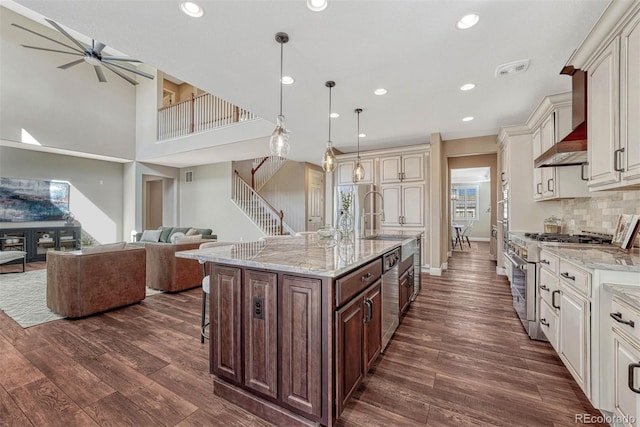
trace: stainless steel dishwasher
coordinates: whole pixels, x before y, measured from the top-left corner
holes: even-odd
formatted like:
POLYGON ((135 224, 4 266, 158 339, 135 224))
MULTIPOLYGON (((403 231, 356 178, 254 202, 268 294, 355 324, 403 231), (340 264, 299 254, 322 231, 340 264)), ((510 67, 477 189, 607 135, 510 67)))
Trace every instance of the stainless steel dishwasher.
POLYGON ((383 255, 382 297, 382 350, 383 352, 399 324, 399 274, 400 248, 397 248, 383 255))

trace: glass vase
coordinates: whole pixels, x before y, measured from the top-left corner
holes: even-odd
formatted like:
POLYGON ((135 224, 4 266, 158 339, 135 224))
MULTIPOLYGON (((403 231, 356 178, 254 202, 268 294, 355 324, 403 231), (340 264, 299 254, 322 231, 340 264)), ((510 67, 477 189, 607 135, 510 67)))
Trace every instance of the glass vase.
POLYGON ((352 236, 354 231, 354 219, 350 212, 343 210, 340 217, 338 221, 338 230, 342 238, 344 238, 352 236))

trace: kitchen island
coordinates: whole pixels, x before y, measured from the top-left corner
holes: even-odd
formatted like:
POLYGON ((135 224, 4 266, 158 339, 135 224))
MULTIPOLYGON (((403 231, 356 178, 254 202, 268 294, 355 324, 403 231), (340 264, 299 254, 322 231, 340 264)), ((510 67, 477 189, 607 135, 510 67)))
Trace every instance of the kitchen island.
POLYGON ((214 393, 277 425, 333 425, 348 401, 382 350, 382 312, 384 271, 392 264, 397 276, 404 276, 398 270, 403 264, 407 275, 414 265, 413 261, 401 263, 398 249, 409 246, 420 234, 396 237, 380 235, 337 241, 313 233, 289 238, 283 237, 254 242, 221 244, 215 247, 176 253, 178 257, 197 259, 210 263, 211 291, 209 298, 210 332, 210 371, 214 376, 214 393))

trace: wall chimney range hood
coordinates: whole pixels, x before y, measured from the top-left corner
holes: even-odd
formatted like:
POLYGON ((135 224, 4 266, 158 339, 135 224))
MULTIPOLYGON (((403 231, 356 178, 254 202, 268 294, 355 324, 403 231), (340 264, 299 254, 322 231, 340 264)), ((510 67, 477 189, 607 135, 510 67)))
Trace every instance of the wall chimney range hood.
POLYGON ((573 130, 567 136, 547 150, 534 160, 534 166, 537 168, 544 167, 567 166, 581 165, 587 163, 587 95, 586 72, 573 68, 573 66, 565 66, 560 74, 567 74, 572 76, 572 122, 573 130))

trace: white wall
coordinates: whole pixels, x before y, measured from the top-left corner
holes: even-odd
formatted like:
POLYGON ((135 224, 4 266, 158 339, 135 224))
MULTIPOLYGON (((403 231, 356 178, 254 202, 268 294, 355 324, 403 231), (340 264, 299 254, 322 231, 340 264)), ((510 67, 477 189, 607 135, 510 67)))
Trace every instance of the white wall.
POLYGON ((305 164, 300 162, 288 161, 277 172, 262 188, 259 193, 277 210, 282 210, 284 213, 284 220, 295 232, 306 231, 306 187, 305 164))
POLYGON ((108 83, 99 83, 93 68, 84 62, 66 70, 57 69, 61 65, 72 61, 78 57, 24 48, 21 44, 61 50, 66 48, 10 25, 15 23, 55 39, 68 43, 67 39, 54 29, 33 22, 5 8, 0 8, 0 139, 14 141, 23 141, 23 129, 43 146, 53 147, 132 160, 135 153, 135 89, 132 85, 109 71, 105 72, 108 83))
MULTIPOLYGON (((488 182, 461 183, 452 181, 452 184, 478 186, 478 220, 474 222, 473 227, 469 235, 471 239, 476 238, 489 239, 491 226, 491 182, 487 181, 488 182)), ((457 221, 461 223, 465 221, 457 221)))
MULTIPOLYGON (((211 228, 218 237, 218 241, 252 241, 258 239, 264 235, 231 200, 232 162, 220 163, 187 168, 193 171, 194 180, 190 183, 180 182, 180 225, 202 228, 211 228)), ((183 178, 185 169, 180 174, 183 178)))
MULTIPOLYGON (((109 162, 6 147, 0 147, 0 170, 3 177, 69 181, 70 185, 70 210, 81 224, 84 231, 100 243, 108 243, 125 240, 123 230, 123 184, 124 164, 109 162)), ((0 223, 0 227, 20 227, 27 225, 23 223, 0 223)), ((38 226, 32 222, 30 226, 38 226)))

